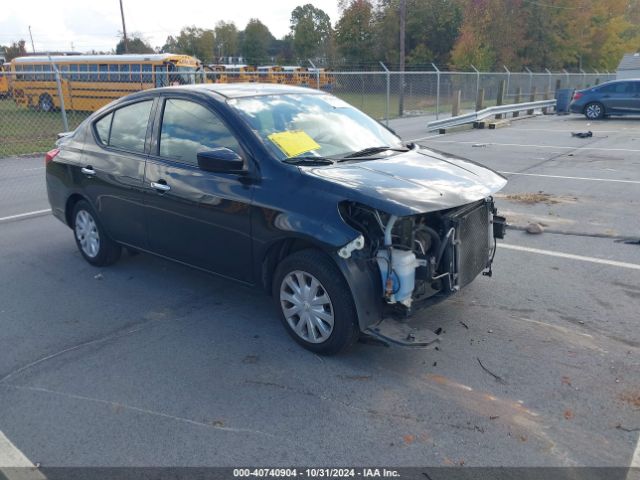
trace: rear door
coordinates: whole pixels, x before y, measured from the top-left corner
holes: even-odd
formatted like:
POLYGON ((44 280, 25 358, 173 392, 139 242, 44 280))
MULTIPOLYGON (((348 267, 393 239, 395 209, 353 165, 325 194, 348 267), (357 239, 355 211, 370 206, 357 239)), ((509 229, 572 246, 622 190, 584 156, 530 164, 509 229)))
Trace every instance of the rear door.
POLYGON ((154 99, 146 99, 117 108, 107 113, 95 121, 92 126, 92 138, 88 138, 79 168, 73 173, 78 176, 77 182, 96 210, 101 221, 109 234, 114 240, 142 248, 146 248, 146 231, 144 217, 144 195, 143 182, 147 140, 150 133, 149 123, 154 109, 154 99))
POLYGON ((205 172, 199 169, 196 156, 198 151, 209 150, 218 147, 227 147, 244 157, 240 143, 219 115, 206 105, 186 98, 166 96, 158 106, 157 125, 154 129, 154 138, 149 159, 146 164, 145 179, 148 235, 150 250, 157 254, 252 284, 253 278, 250 227, 250 205, 253 189, 246 176, 241 174, 205 172))
POLYGON ((607 113, 629 113, 632 111, 635 92, 635 86, 634 82, 628 81, 622 81, 609 84, 600 88, 601 99, 607 113))

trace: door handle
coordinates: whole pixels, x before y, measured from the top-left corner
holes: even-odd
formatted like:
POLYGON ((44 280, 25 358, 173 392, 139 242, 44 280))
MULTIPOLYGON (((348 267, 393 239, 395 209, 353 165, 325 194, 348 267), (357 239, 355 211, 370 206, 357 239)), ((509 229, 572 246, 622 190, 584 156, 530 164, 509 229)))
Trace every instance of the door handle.
POLYGON ((94 169, 90 165, 82 168, 81 167, 81 172, 86 175, 91 176, 97 175, 94 169))
POLYGON ((151 187, 160 192, 165 192, 170 190, 171 188, 170 186, 166 184, 167 183, 162 180, 158 182, 150 182, 151 187))

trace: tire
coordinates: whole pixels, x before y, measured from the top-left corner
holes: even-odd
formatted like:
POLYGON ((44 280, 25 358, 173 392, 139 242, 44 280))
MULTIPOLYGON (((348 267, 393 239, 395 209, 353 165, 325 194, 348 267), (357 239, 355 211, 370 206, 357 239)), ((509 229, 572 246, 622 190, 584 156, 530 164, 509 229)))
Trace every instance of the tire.
POLYGON ((53 101, 51 97, 47 94, 42 94, 39 99, 38 106, 39 110, 45 112, 49 112, 53 111, 54 107, 53 101))
POLYGON ((592 102, 587 104, 584 108, 584 114, 587 119, 592 120, 599 120, 605 118, 605 111, 604 107, 601 103, 597 102, 592 102))
POLYGON ((72 226, 77 247, 86 261, 92 265, 101 267, 110 265, 116 262, 119 258, 121 254, 121 247, 107 236, 93 208, 84 200, 80 200, 75 204, 72 216, 73 222, 72 226))
POLYGON ((295 341, 312 352, 325 355, 337 354, 349 348, 360 337, 356 311, 350 289, 342 274, 331 258, 318 250, 308 249, 299 251, 285 258, 278 266, 274 275, 273 296, 285 328, 295 341), (298 289, 303 283, 309 290, 298 289))

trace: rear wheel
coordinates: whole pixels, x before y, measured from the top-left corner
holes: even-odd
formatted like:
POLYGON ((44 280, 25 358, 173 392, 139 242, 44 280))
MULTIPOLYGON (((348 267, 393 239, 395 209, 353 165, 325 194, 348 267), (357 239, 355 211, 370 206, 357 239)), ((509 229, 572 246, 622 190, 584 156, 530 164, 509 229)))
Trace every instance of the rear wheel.
POLYGON ((284 259, 276 270, 273 285, 273 295, 281 314, 281 319, 285 328, 295 341, 307 349, 316 353, 330 355, 338 353, 350 347, 358 338, 359 331, 354 303, 348 284, 333 261, 320 251, 310 249, 297 252, 284 259))
POLYGON ((585 117, 590 120, 596 120, 604 118, 605 114, 604 106, 597 102, 593 102, 586 105, 584 111, 585 117))
POLYGON ((82 200, 76 203, 73 212, 73 227, 75 240, 78 248, 86 261, 95 266, 106 266, 114 263, 119 259, 121 252, 121 247, 113 241, 109 239, 101 225, 93 209, 88 202, 82 200))

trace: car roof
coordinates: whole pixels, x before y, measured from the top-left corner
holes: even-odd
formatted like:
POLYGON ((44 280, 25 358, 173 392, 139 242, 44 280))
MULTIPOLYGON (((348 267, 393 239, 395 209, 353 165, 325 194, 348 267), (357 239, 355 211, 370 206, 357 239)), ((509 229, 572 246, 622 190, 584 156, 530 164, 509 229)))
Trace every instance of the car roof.
POLYGON ((218 83, 214 84, 203 84, 168 87, 154 90, 169 91, 174 91, 178 90, 187 91, 198 91, 214 93, 226 98, 236 98, 266 95, 297 94, 315 94, 322 93, 317 90, 309 88, 286 85, 263 83, 239 83, 221 84, 218 83))

